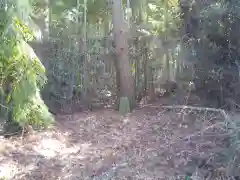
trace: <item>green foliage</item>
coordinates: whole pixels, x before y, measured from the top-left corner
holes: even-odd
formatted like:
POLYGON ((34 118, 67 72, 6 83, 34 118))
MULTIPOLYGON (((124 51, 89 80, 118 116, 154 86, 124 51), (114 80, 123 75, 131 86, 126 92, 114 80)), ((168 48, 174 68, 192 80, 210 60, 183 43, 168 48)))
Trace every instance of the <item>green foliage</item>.
POLYGON ((148 22, 152 25, 153 29, 153 33, 162 35, 168 33, 172 34, 178 32, 180 19, 179 6, 179 2, 175 0, 170 1, 162 0, 160 1, 153 1, 152 3, 148 3, 148 22))
POLYGON ((181 21, 180 14, 180 10, 179 1, 175 0, 167 1, 169 0, 157 0, 145 1, 147 0, 141 1, 133 0, 131 4, 132 4, 132 9, 134 18, 138 24, 141 23, 141 26, 146 28, 146 30, 151 32, 151 34, 158 35, 166 36, 169 35, 176 36, 179 31, 178 32, 180 25, 181 21))
MULTIPOLYGON (((31 48, 26 42, 26 41, 34 39, 33 33, 30 29, 18 14, 13 13, 13 9, 1 9, 1 14, 7 17, 5 22, 1 20, 0 53, 0 86, 3 93, 10 86, 12 87, 10 94, 4 94, 8 96, 7 101, 6 102, 13 112, 14 120, 18 121, 20 125, 24 126, 28 124, 40 125, 41 126, 54 121, 46 106, 42 100, 40 96, 40 90, 46 82, 45 71, 44 67, 39 60, 31 48), (10 107, 10 101, 14 102, 13 103, 13 107, 10 107)), ((21 6, 14 6, 17 7, 23 7, 21 6)))

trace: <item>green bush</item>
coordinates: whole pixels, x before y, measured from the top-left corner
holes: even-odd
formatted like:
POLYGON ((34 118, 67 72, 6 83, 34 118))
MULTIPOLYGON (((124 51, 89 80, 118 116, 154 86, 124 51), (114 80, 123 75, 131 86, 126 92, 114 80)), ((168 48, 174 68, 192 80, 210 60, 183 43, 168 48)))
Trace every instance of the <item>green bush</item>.
POLYGON ((25 25, 24 21, 16 17, 11 11, 1 9, 0 14, 3 14, 6 19, 5 21, 0 21, 0 86, 2 94, 6 97, 5 102, 12 113, 14 120, 18 122, 21 126, 30 125, 38 125, 42 126, 49 125, 53 121, 53 117, 48 111, 48 109, 41 98, 40 94, 40 90, 46 82, 45 69, 37 57, 32 49, 27 43, 28 40, 32 40, 34 37, 29 27, 25 25), (6 91, 10 86, 11 88, 10 92, 6 91))

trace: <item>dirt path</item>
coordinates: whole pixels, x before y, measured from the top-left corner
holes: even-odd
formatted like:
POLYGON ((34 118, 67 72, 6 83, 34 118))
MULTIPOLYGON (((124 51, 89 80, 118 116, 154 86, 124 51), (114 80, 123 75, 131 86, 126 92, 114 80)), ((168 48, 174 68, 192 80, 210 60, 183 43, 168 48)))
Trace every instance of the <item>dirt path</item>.
MULTIPOLYGON (((222 151, 227 145, 224 127, 221 123, 223 118, 215 113, 202 112, 198 113, 186 111, 178 112, 168 111, 164 109, 152 107, 146 107, 138 110, 123 118, 115 112, 110 110, 104 110, 96 112, 75 114, 70 116, 63 116, 59 117, 55 128, 46 132, 42 132, 27 136, 22 145, 20 139, 5 140, 1 139, 0 158, 0 177, 5 177, 9 180, 80 180, 84 179, 103 180, 126 179, 143 180, 169 179, 173 177, 181 179, 185 176, 187 172, 194 172, 199 162, 203 162, 210 159, 212 152, 222 151)), ((208 177, 213 171, 221 166, 215 162, 210 171, 206 166, 199 169, 199 175, 208 177)))

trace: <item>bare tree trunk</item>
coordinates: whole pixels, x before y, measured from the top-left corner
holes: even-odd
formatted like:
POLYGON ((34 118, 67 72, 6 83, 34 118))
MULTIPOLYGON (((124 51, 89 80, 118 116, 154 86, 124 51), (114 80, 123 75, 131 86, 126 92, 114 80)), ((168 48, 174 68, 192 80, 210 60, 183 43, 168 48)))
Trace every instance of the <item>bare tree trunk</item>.
POLYGON ((148 66, 148 93, 149 101, 153 101, 155 98, 155 93, 154 84, 153 71, 152 66, 148 66))
POLYGON ((167 52, 166 55, 166 69, 167 73, 166 71, 167 75, 166 80, 169 81, 170 81, 171 77, 170 72, 170 61, 169 52, 167 52))
POLYGON ((144 103, 147 103, 153 101, 155 98, 155 94, 154 81, 152 65, 148 55, 148 48, 146 47, 146 43, 143 44, 145 44, 144 51, 144 81, 143 98, 147 100, 148 101, 144 103))
MULTIPOLYGON (((82 97, 85 103, 90 110, 91 108, 91 103, 89 97, 89 86, 90 82, 89 73, 89 58, 90 60, 87 50, 87 18, 86 20, 87 12, 87 8, 86 6, 87 0, 84 0, 84 32, 82 40, 82 48, 81 48, 83 53, 85 54, 83 55, 84 61, 84 69, 83 86, 84 90, 83 91, 83 97, 82 97)), ((78 8, 80 2, 78 0, 78 8)))
POLYGON ((116 104, 116 110, 118 109, 119 105, 119 98, 121 95, 120 91, 121 93, 120 75, 120 71, 117 58, 115 56, 113 60, 116 72, 116 93, 117 97, 116 104))
POLYGON ((134 78, 133 78, 131 65, 129 60, 128 49, 128 40, 129 28, 127 24, 124 20, 123 13, 122 1, 118 0, 113 0, 113 27, 114 39, 116 47, 116 56, 117 64, 116 64, 119 71, 120 87, 120 96, 117 98, 122 97, 128 97, 130 103, 130 107, 132 110, 135 106, 134 85, 134 78))
POLYGON ((144 55, 143 53, 144 59, 144 83, 143 92, 145 96, 147 94, 148 86, 148 59, 147 52, 148 54, 147 49, 148 48, 144 47, 144 55))
POLYGON ((136 89, 138 93, 141 91, 139 87, 140 87, 140 85, 141 77, 140 79, 141 74, 140 59, 140 57, 139 52, 138 52, 141 47, 140 48, 140 43, 138 39, 135 41, 136 54, 137 53, 135 64, 135 68, 136 70, 135 75, 136 89))

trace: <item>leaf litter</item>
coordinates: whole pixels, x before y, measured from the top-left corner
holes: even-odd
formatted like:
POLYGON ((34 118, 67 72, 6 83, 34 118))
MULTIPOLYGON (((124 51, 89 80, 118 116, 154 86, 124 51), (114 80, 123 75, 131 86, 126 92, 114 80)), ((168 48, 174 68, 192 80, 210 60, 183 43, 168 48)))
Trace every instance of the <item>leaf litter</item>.
POLYGON ((17 138, 7 139, 1 139, 0 160, 0 177, 4 177, 9 180, 17 179, 22 180, 77 180, 81 179, 85 180, 118 180, 130 179, 137 180, 184 179, 189 172, 194 178, 206 179, 208 178, 213 179, 226 174, 226 161, 221 154, 217 159, 215 156, 227 150, 229 145, 228 134, 223 116, 219 112, 201 111, 197 111, 193 109, 169 108, 154 106, 148 106, 136 109, 133 113, 123 116, 112 110, 107 109, 94 112, 85 112, 56 117, 56 124, 53 129, 50 129, 44 132, 37 132, 27 135, 22 142, 17 138), (222 167, 223 174, 214 173, 222 167))

